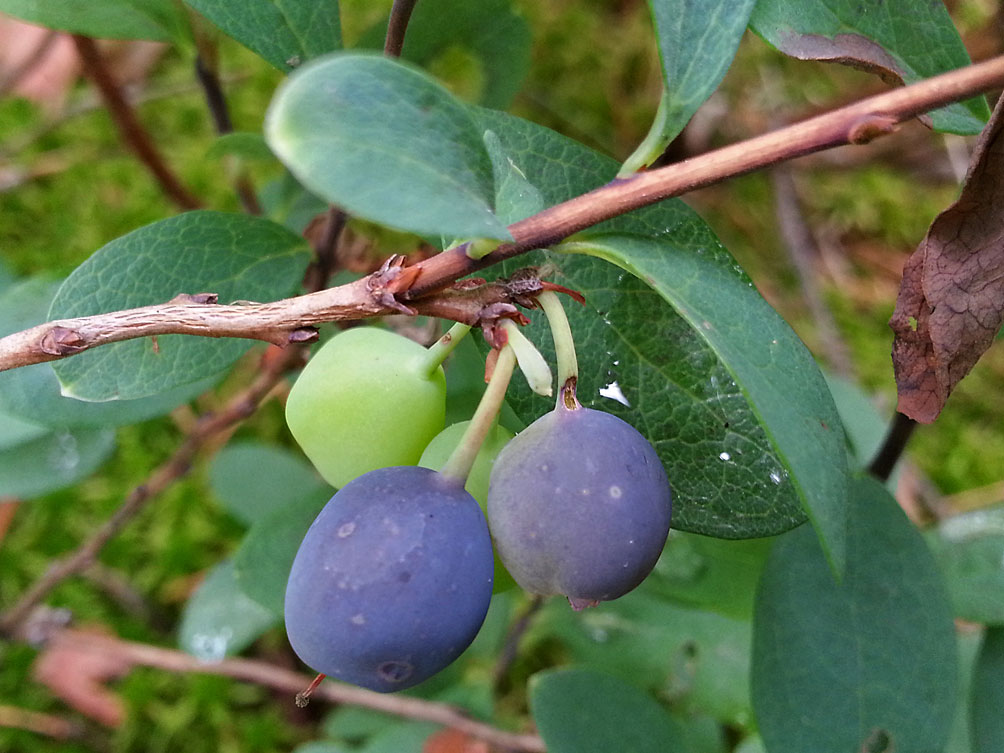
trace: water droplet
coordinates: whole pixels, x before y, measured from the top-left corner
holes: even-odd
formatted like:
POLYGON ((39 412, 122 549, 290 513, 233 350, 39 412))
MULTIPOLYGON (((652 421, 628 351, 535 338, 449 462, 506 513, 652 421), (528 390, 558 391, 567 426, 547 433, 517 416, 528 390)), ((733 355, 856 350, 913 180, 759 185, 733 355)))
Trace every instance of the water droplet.
POLYGON ((776 485, 780 484, 782 479, 780 473, 776 471, 771 471, 769 475, 770 480, 776 485))
POLYGON ((68 432, 62 432, 56 435, 56 446, 50 451, 48 459, 49 464, 56 473, 66 475, 72 473, 80 461, 80 457, 77 446, 77 442, 74 436, 68 432))
POLYGON ((731 460, 731 455, 727 452, 722 451, 719 455, 719 458, 724 461, 728 461, 731 460))
POLYGON ((221 661, 226 655, 228 646, 234 634, 230 627, 223 627, 214 633, 197 633, 191 637, 191 651, 199 659, 205 661, 221 661))
POLYGON ((630 403, 619 386, 618 382, 614 381, 599 389, 600 396, 605 398, 612 399, 627 407, 630 407, 630 403))

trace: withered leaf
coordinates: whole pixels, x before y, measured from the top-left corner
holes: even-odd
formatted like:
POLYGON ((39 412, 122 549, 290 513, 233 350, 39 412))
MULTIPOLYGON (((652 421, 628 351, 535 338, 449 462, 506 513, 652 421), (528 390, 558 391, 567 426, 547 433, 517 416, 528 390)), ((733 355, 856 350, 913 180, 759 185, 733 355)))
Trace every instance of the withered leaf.
POLYGON ((1004 133, 1004 96, 978 141, 960 198, 934 220, 926 236, 906 264, 897 303, 890 324, 894 332, 893 359, 899 397, 898 411, 920 422, 930 423, 940 414, 950 393, 989 347, 1004 318, 1004 133))

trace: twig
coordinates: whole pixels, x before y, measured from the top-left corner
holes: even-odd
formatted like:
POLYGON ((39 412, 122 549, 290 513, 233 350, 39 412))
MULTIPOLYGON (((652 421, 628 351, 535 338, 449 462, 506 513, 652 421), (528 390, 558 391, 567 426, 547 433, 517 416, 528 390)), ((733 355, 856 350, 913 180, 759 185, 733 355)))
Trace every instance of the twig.
POLYGON ((92 565, 101 549, 157 495, 187 473, 196 454, 213 436, 250 416, 287 370, 302 354, 299 348, 289 348, 280 359, 269 361, 251 385, 231 399, 221 411, 202 416, 194 428, 167 461, 153 471, 145 481, 133 489, 115 513, 71 554, 50 564, 47 570, 20 598, 15 604, 0 615, 0 634, 13 634, 35 605, 65 579, 79 573, 92 565))
POLYGON ((305 286, 309 289, 320 290, 324 288, 337 267, 338 263, 336 251, 341 234, 347 222, 348 216, 344 211, 335 206, 330 206, 324 216, 324 228, 315 246, 315 259, 308 269, 305 278, 305 286))
MULTIPOLYGON (((326 322, 401 313, 403 308, 390 293, 384 294, 394 283, 385 281, 377 274, 349 284, 275 302, 266 303, 216 304, 214 294, 181 295, 166 304, 143 307, 98 315, 53 321, 0 339, 0 371, 31 364, 55 360, 104 344, 143 337, 167 334, 184 334, 211 337, 234 337, 260 340, 281 346, 316 340, 315 326, 326 322)), ((479 323, 482 310, 490 304, 509 301, 511 295, 502 285, 487 285, 450 289, 416 302, 410 312, 450 319, 473 325, 479 323)))
POLYGON ((853 363, 846 345, 841 337, 832 313, 824 300, 817 278, 817 273, 813 261, 820 255, 813 234, 802 213, 799 199, 791 168, 787 165, 780 165, 769 171, 774 194, 775 212, 783 244, 798 277, 801 289, 833 371, 842 377, 852 378, 854 370, 853 363))
POLYGON ((900 413, 895 413, 889 429, 882 445, 867 468, 868 472, 883 482, 888 480, 903 452, 910 437, 917 426, 917 422, 900 413))
MULTIPOLYGON (((746 141, 678 163, 610 183, 509 226, 514 241, 477 260, 468 256, 463 245, 443 252, 408 268, 410 286, 394 290, 394 296, 379 304, 367 290, 372 277, 343 286, 273 303, 247 306, 165 305, 92 316, 41 326, 0 339, 0 370, 61 358, 100 344, 171 332, 212 336, 249 337, 280 343, 295 330, 327 321, 362 318, 401 310, 393 301, 412 301, 418 310, 422 299, 473 272, 534 249, 545 247, 599 222, 682 193, 796 157, 850 143, 859 143, 892 132, 896 124, 913 116, 1004 84, 1004 55, 991 60, 897 89, 746 141)), ((434 295, 420 312, 466 322, 470 320, 438 312, 438 300, 434 295)))
POLYGON ((41 713, 7 705, 0 705, 0 727, 20 729, 60 740, 76 739, 81 737, 83 731, 81 727, 73 722, 50 714, 41 713))
MULTIPOLYGON (((196 55, 195 64, 196 77, 204 93, 208 108, 212 117, 217 134, 221 135, 231 133, 234 129, 219 75, 215 65, 208 65, 201 52, 196 55)), ((246 171, 242 169, 234 179, 234 187, 242 207, 247 214, 262 215, 262 210, 253 186, 246 171)))
POLYGON ((546 600, 541 595, 534 595, 526 606, 509 628, 501 651, 493 669, 493 684, 498 687, 510 668, 517 655, 520 642, 546 600))
MULTIPOLYGON (((109 652, 132 664, 157 668, 180 673, 197 673, 224 676, 264 686, 288 693, 291 705, 296 694, 308 685, 312 677, 261 661, 237 658, 208 663, 177 650, 162 648, 72 629, 64 629, 56 632, 50 640, 50 645, 64 645, 83 651, 109 652)), ((312 694, 312 699, 354 705, 408 718, 436 723, 451 727, 503 749, 533 753, 543 753, 546 749, 540 737, 534 734, 512 733, 472 719, 462 710, 450 705, 402 695, 383 694, 344 684, 328 681, 321 684, 312 694)))
POLYGON ((192 196, 168 167, 152 141, 149 134, 141 124, 105 64, 94 40, 85 36, 73 35, 73 40, 83 65, 84 72, 97 88, 105 103, 123 138, 155 178, 166 195, 182 209, 195 209, 201 206, 200 202, 192 196))
POLYGON ((470 260, 463 247, 452 248, 421 263, 422 275, 403 298, 417 298, 446 282, 534 249, 552 245, 574 233, 627 212, 787 160, 843 145, 860 144, 893 132, 897 124, 931 110, 1004 85, 1004 55, 875 96, 786 127, 658 169, 640 172, 626 179, 619 179, 508 226, 515 242, 505 244, 479 260, 470 260))
POLYGON ((385 54, 391 57, 399 57, 403 48, 406 29, 417 0, 395 0, 389 17, 384 49, 385 54))

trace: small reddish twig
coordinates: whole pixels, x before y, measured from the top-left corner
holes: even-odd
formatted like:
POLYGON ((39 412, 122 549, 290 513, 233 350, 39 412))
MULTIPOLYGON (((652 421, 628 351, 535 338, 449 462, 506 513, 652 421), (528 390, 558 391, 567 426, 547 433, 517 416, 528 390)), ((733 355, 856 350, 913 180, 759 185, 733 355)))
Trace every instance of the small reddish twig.
POLYGON ((166 195, 181 208, 187 210, 199 208, 202 204, 183 185, 169 168, 154 144, 148 132, 142 125, 105 64, 94 40, 87 36, 73 35, 73 40, 83 65, 84 72, 94 84, 101 95, 125 142, 130 146, 157 181, 166 195))
POLYGON ((395 0, 390 14, 384 48, 385 54, 391 57, 399 57, 403 48, 406 29, 417 0, 395 0))
MULTIPOLYGON (((105 635, 71 629, 56 630, 49 640, 49 645, 65 646, 85 651, 107 652, 131 664, 152 667, 179 673, 197 673, 224 676, 260 685, 288 693, 291 705, 298 693, 311 682, 312 677, 257 660, 235 658, 214 662, 206 662, 180 651, 127 641, 105 635)), ((312 699, 358 706, 412 719, 431 722, 455 728, 501 749, 531 753, 544 753, 546 749, 541 738, 534 734, 512 733, 472 719, 462 710, 451 705, 398 694, 383 694, 345 684, 328 681, 320 684, 311 692, 312 699)))

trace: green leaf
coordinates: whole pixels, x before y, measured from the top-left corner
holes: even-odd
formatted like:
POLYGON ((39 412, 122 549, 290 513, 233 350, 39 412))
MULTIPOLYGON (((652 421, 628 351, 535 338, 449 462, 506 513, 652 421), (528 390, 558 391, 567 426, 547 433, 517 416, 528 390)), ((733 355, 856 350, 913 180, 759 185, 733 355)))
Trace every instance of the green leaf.
MULTIPOLYGON (((111 453, 115 446, 115 436, 113 431, 102 429, 54 430, 41 436, 0 450, 0 497, 31 499, 73 484, 91 474, 111 453)), ((7 418, 0 415, 0 420, 7 418)))
POLYGON ((0 451, 41 437, 49 432, 49 428, 39 424, 23 420, 0 410, 0 451))
POLYGON ((117 39, 140 39, 164 41, 181 38, 183 34, 184 22, 172 0, 0 0, 0 12, 44 27, 93 37, 117 39))
POLYGON ((696 111, 720 84, 735 55, 756 0, 649 0, 656 28, 663 73, 664 89, 655 120, 645 140, 625 162, 620 174, 627 175, 651 165, 684 127, 696 111))
POLYGON ((653 572, 649 577, 649 585, 652 590, 673 600, 693 607, 714 611, 727 616, 748 620, 753 613, 755 591, 773 539, 752 539, 731 541, 675 531, 671 531, 666 547, 653 572))
POLYGON ((271 103, 266 120, 266 137, 273 150, 307 188, 350 212, 382 224, 429 236, 511 238, 504 223, 493 213, 492 165, 469 111, 423 72, 377 55, 339 54, 311 64, 290 77, 271 103))
MULTIPOLYGON (((828 390, 808 351, 786 323, 766 304, 705 223, 681 201, 670 200, 598 225, 578 240, 606 248, 641 278, 607 262, 579 254, 534 253, 505 264, 505 274, 527 264, 552 264, 556 281, 585 293, 587 305, 566 304, 579 355, 579 399, 589 407, 607 410, 628 421, 652 442, 665 465, 674 494, 673 528, 725 538, 765 537, 797 526, 806 519, 803 499, 825 512, 831 507, 839 517, 825 522, 836 559, 839 563, 839 528, 845 483, 846 454, 842 430, 828 390)), ((501 150, 549 206, 577 196, 613 178, 617 163, 545 128, 495 111, 475 110, 481 129, 496 133, 501 150)), ((549 401, 533 396, 516 379, 507 399, 526 424, 551 408, 549 401)), ((543 317, 535 316, 526 333, 549 359, 554 357, 551 337, 543 317)), ((515 206, 499 202, 498 210, 504 217, 515 206)))
POLYGON ((665 598, 652 575, 635 591, 619 599, 580 613, 573 612, 563 600, 554 599, 545 606, 528 631, 523 643, 524 650, 531 654, 535 647, 559 641, 571 660, 611 674, 651 691, 672 699, 676 710, 690 714, 707 714, 726 724, 744 726, 750 721, 749 675, 751 627, 749 622, 673 603, 665 598))
MULTIPOLYGON (((97 251, 68 277, 57 293, 50 310, 50 319, 71 318, 166 302, 180 293, 217 292, 221 304, 238 300, 273 301, 295 291, 310 256, 303 238, 268 220, 242 215, 198 210, 160 221, 114 240, 97 251)), ((154 395, 222 373, 253 344, 251 340, 204 338, 182 335, 165 335, 153 342, 146 338, 109 344, 53 364, 64 394, 84 400, 99 401, 137 398, 154 395)))
MULTIPOLYGON (((727 381, 710 386, 748 404, 766 441, 756 442, 729 423, 731 431, 718 456, 725 464, 742 455, 754 454, 759 460, 758 475, 743 480, 748 489, 791 484, 819 535, 829 559, 838 572, 843 568, 847 477, 845 441, 836 409, 818 366, 797 336, 757 292, 750 281, 721 247, 705 247, 708 237, 688 237, 679 231, 675 236, 607 235, 587 233, 573 248, 609 261, 649 283, 714 353, 728 372, 727 381)), ((704 446, 706 466, 714 462, 708 446, 704 446)))
POLYGON ((298 454, 275 445, 248 441, 228 443, 213 459, 209 469, 210 488, 230 513, 245 523, 250 525, 285 507, 290 501, 327 488, 313 467, 298 454))
POLYGON ((686 750, 681 741, 682 734, 677 724, 659 704, 641 690, 617 678, 591 669, 571 668, 539 672, 531 678, 529 689, 531 713, 550 753, 607 753, 618 750, 636 753, 672 753, 686 750))
POLYGON ((995 627, 987 630, 974 669, 970 700, 972 705, 971 718, 972 748, 973 753, 1000 753, 1004 748, 1004 681, 1004 628, 995 627))
MULTIPOLYGON (((971 700, 964 691, 956 707, 949 739, 942 753, 974 753, 970 744, 971 734, 971 700)), ((983 637, 980 632, 970 629, 957 630, 959 664, 958 687, 964 690, 971 688, 974 669, 983 637)))
POLYGON ((953 603, 954 615, 961 619, 1004 626, 1004 504, 993 507, 953 516, 942 521, 928 538, 941 565, 953 603))
POLYGON ((225 560, 211 570, 186 603, 180 622, 178 642, 181 649, 204 661, 218 661, 226 657, 240 652, 279 621, 274 614, 246 596, 237 585, 233 563, 229 560, 225 560))
MULTIPOLYGON (((841 62, 876 73, 886 80, 910 84, 935 75, 968 65, 971 60, 943 3, 903 0, 758 0, 750 21, 750 28, 778 50, 797 59, 841 62)), ((935 130, 974 135, 981 131, 990 114, 985 98, 981 96, 930 112, 935 130)))
POLYGON ((314 58, 342 48, 339 8, 338 2, 317 2, 313 0, 185 0, 186 3, 198 11, 228 35, 249 48, 278 69, 287 72, 314 58))
MULTIPOLYGON (((472 100, 492 109, 507 109, 530 68, 531 32, 524 18, 513 10, 511 0, 485 0, 475 3, 464 0, 422 0, 415 8, 408 25, 401 57, 431 70, 439 69, 443 61, 459 51, 468 52, 474 56, 477 66, 474 72, 477 94, 472 100)), ((387 23, 386 17, 367 31, 359 41, 358 47, 382 49, 385 38, 387 23)))
POLYGON ((800 529, 787 534, 776 543, 763 574, 754 622, 752 693, 759 729, 768 750, 846 753, 850 751, 940 751, 948 739, 957 693, 956 643, 948 597, 933 558, 920 535, 885 488, 868 477, 854 482, 850 496, 846 573, 837 585, 810 530, 800 529))
POLYGON ((234 557, 237 583, 245 594, 277 615, 283 614, 286 587, 293 561, 307 530, 331 496, 332 490, 315 491, 301 498, 287 498, 283 506, 257 521, 250 529, 234 557))
POLYGON ((261 133, 253 132, 231 132, 220 135, 215 139, 206 153, 207 159, 218 159, 225 156, 233 156, 249 160, 258 160, 269 161, 274 160, 274 156, 261 133))
MULTIPOLYGON (((52 428, 110 426, 131 424, 164 414, 211 388, 219 380, 217 375, 145 398, 97 403, 86 402, 61 396, 59 381, 49 362, 0 372, 0 409, 18 418, 52 428)), ((0 291, 0 337, 46 322, 50 305, 60 283, 33 277, 0 291)))

